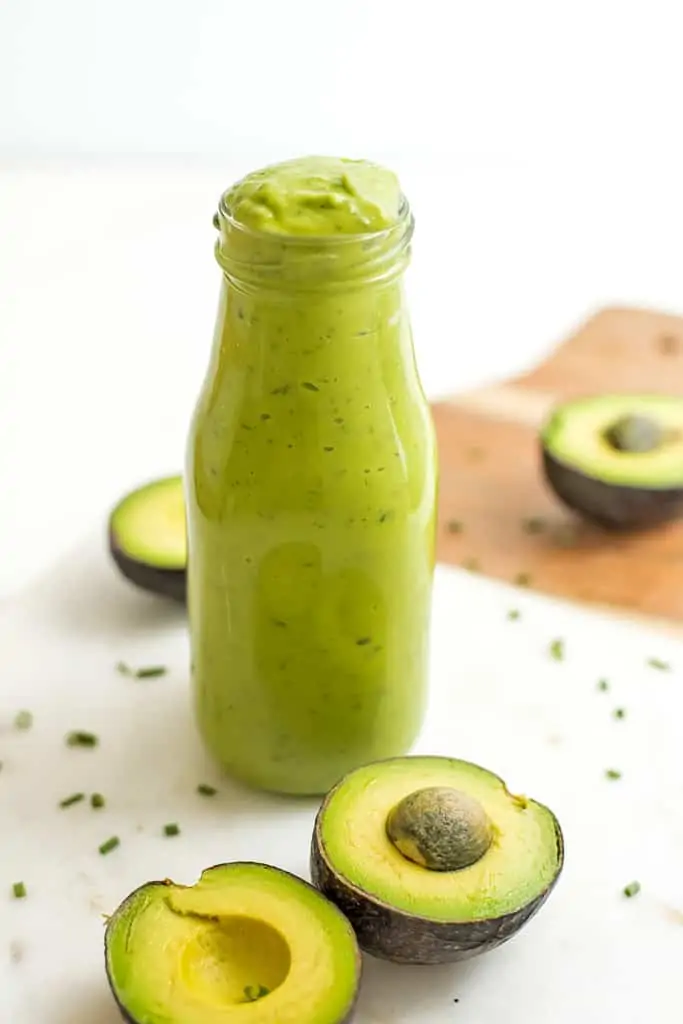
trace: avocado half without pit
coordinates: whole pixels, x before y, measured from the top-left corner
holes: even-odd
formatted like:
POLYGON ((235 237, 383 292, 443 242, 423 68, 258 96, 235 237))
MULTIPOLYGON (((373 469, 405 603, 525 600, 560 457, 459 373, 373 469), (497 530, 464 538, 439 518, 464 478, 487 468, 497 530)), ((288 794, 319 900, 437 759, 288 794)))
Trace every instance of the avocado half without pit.
POLYGON ((341 912, 309 884, 282 870, 264 864, 233 862, 206 869, 197 883, 187 887, 169 882, 150 882, 128 896, 108 921, 105 934, 105 963, 109 984, 124 1019, 134 1024, 344 1024, 351 1019, 360 980, 360 954, 352 928, 341 912))
POLYGON ((683 398, 667 395, 622 395, 595 396, 573 400, 556 407, 541 431, 541 442, 544 474, 552 490, 567 507, 601 526, 614 529, 631 529, 652 527, 683 515, 683 398))
POLYGON ((563 868, 564 850, 561 828, 553 812, 538 802, 511 794, 498 776, 470 762, 442 757, 407 756, 367 765, 350 773, 331 790, 317 814, 311 849, 311 873, 314 883, 351 921, 362 949, 375 957, 406 964, 436 964, 463 960, 495 948, 517 933, 547 900, 563 868))
POLYGON ((182 602, 186 601, 186 570, 187 560, 186 519, 182 477, 174 476, 153 481, 130 492, 121 499, 110 514, 108 528, 109 548, 112 559, 124 577, 141 589, 182 602))

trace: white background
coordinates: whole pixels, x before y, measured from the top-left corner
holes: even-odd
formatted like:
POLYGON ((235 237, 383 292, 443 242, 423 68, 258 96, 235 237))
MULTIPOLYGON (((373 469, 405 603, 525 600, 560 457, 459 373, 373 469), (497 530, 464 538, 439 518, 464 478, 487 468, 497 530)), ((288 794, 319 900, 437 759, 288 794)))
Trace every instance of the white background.
POLYGON ((418 360, 430 396, 520 370, 539 358, 586 314, 605 302, 647 303, 675 311, 683 308, 682 110, 681 5, 662 2, 564 2, 336 0, 118 0, 0 0, 0 524, 3 540, 0 594, 23 584, 104 515, 122 489, 181 464, 187 421, 207 358, 219 279, 212 257, 211 217, 218 194, 235 177, 268 160, 317 151, 384 159, 397 169, 416 210, 418 224, 411 287, 418 360))

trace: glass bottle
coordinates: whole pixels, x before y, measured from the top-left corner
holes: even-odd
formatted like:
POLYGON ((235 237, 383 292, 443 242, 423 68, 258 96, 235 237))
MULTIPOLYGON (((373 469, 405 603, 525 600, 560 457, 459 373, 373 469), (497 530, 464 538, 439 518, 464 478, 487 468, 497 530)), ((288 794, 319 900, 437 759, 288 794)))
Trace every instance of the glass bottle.
POLYGON ((188 594, 194 701, 198 725, 208 749, 231 774, 251 785, 273 791, 301 794, 323 794, 346 772, 367 761, 406 753, 420 731, 426 702, 429 628, 435 537, 437 461, 433 424, 416 369, 403 277, 409 258, 414 219, 405 199, 396 222, 380 232, 326 237, 290 236, 252 230, 232 218, 225 194, 218 208, 216 256, 223 275, 211 360, 193 417, 187 454, 188 594))

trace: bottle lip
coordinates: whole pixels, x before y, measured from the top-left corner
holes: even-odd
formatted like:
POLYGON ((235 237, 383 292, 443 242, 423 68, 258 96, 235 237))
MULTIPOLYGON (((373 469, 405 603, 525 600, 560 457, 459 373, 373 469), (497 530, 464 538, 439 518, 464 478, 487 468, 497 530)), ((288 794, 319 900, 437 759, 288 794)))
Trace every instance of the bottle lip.
POLYGON ((398 214, 395 220, 386 227, 376 231, 326 235, 296 235, 283 232, 272 232, 256 229, 244 224, 233 216, 227 204, 228 189, 220 196, 218 207, 219 231, 224 224, 230 231, 263 244, 271 243, 307 249, 341 248, 345 246, 373 245, 389 238, 403 227, 410 238, 412 234, 414 220, 409 202, 405 194, 401 193, 398 214))

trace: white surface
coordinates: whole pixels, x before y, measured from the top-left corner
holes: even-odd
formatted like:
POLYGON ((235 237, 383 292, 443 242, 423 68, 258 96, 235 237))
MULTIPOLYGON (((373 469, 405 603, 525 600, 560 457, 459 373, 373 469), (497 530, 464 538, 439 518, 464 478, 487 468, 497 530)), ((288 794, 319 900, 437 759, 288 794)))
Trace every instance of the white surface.
MULTIPOLYGON (((567 847, 566 868, 551 899, 524 931, 502 948, 463 966, 404 969, 367 960, 358 1024, 485 1024, 576 1024, 680 1022, 680 965, 683 948, 683 818, 683 764, 680 755, 682 645, 466 574, 441 569, 437 576, 433 639, 433 685, 429 719, 417 750, 471 758, 502 774, 511 787, 552 805, 563 824, 567 847), (559 663, 548 657, 549 642, 560 635, 566 642, 566 661, 559 663), (656 672, 644 664, 653 655, 672 661, 673 672, 656 672), (634 878, 642 882, 642 894, 628 901, 620 889, 634 878), (603 777, 610 766, 624 771, 618 783, 603 777), (595 690, 600 675, 611 679, 610 693, 595 690), (506 621, 510 606, 523 610, 519 622, 506 621), (611 717, 617 704, 628 709, 622 722, 611 717)), ((0 928, 0 985, 3 1019, 18 1024, 113 1024, 118 1019, 106 989, 102 963, 103 915, 143 880, 168 876, 191 883, 205 866, 228 859, 264 859, 307 877, 308 846, 316 802, 281 800, 240 790, 218 776, 199 746, 188 712, 186 641, 181 612, 135 592, 113 574, 95 537, 0 613, 3 686, 0 697, 0 815, 3 837, 0 928), (145 681, 123 678, 113 670, 117 660, 170 665, 170 676, 145 681), (58 810, 59 799, 80 789, 105 793, 108 806, 99 812, 84 804, 58 810), (94 730, 102 739, 97 750, 66 749, 63 735, 73 727, 94 730), (21 734, 10 727, 18 708, 34 711, 34 728, 21 734), (217 784, 221 793, 212 800, 197 796, 194 786, 203 781, 217 784), (122 846, 105 858, 97 855, 97 846, 114 833, 122 846), (19 878, 27 884, 28 899, 13 902, 7 890, 19 878), (179 838, 163 838, 159 830, 170 820, 182 825, 179 838)))

